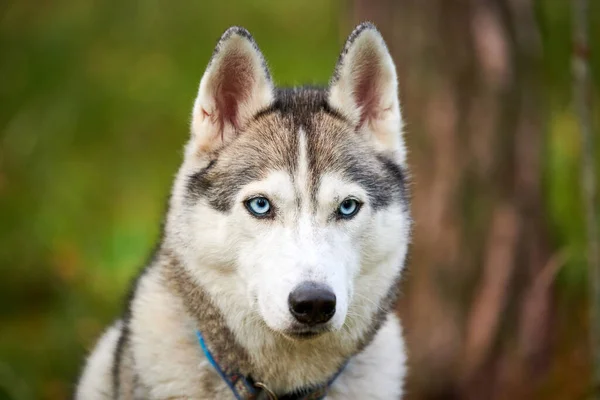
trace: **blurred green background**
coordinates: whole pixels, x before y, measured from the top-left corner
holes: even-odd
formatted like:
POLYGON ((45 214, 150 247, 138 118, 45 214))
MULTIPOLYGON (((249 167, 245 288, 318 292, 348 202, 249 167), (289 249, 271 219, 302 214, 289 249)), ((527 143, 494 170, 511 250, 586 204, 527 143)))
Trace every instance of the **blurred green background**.
MULTIPOLYGON (((275 80, 280 84, 327 83, 343 41, 362 12, 355 3, 330 0, 192 2, 88 0, 22 1, 6 0, 0 7, 0 399, 57 399, 69 397, 86 353, 106 325, 119 314, 128 282, 147 257, 158 236, 164 207, 188 132, 188 122, 197 85, 218 37, 230 25, 244 25, 254 36, 269 62, 275 80)), ((587 282, 584 218, 579 177, 581 152, 576 117, 571 106, 571 18, 568 0, 531 2, 543 50, 537 73, 542 80, 544 102, 542 151, 544 208, 553 247, 566 255, 555 285, 552 307, 558 311, 553 324, 571 324, 565 315, 579 314, 575 329, 554 345, 585 354, 586 328, 585 318, 587 282)), ((596 95, 600 73, 600 6, 592 0, 592 63, 596 95)), ((585 361, 577 371, 589 371, 585 361)), ((598 121, 597 105, 593 117, 598 121)))

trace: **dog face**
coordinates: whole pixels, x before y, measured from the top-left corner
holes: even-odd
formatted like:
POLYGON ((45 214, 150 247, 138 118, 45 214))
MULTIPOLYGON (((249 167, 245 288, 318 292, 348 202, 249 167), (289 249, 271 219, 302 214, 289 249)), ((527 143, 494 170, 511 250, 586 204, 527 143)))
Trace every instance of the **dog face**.
POLYGON ((394 282, 403 267, 409 236, 410 219, 407 205, 405 155, 394 65, 381 36, 372 25, 362 24, 349 37, 327 89, 275 89, 263 58, 251 36, 242 28, 231 28, 223 35, 201 82, 192 117, 192 134, 176 183, 166 228, 166 238, 183 250, 187 267, 200 284, 207 288, 223 311, 240 326, 250 320, 257 320, 272 330, 294 339, 312 337, 328 331, 337 332, 368 318, 394 282))

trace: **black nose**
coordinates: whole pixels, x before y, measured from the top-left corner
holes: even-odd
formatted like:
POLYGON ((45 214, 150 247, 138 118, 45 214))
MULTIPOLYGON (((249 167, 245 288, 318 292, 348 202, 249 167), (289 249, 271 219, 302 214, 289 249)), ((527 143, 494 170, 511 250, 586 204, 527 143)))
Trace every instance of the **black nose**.
POLYGON ((335 313, 336 303, 336 297, 330 288, 322 284, 311 282, 305 282, 296 287, 290 294, 288 298, 289 309, 296 320, 304 324, 311 326, 329 321, 335 313))

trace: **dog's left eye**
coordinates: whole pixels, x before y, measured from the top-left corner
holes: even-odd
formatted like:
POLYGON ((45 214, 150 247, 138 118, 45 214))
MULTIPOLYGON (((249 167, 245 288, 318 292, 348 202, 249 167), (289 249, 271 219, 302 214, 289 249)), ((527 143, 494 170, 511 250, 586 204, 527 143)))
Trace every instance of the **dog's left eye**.
POLYGON ((255 197, 245 201, 245 205, 248 210, 252 214, 257 217, 265 217, 269 215, 271 210, 271 205, 268 199, 264 197, 255 197))
POLYGON ((360 209, 361 204, 358 200, 351 198, 346 198, 339 206, 337 212, 338 215, 343 218, 350 218, 356 215, 360 209))

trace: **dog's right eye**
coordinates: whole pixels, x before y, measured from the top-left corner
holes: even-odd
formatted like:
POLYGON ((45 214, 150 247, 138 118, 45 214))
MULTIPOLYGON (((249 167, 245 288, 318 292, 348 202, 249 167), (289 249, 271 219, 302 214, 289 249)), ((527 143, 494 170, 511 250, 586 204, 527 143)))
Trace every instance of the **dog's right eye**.
POLYGON ((272 209, 271 204, 267 198, 260 196, 246 200, 244 203, 249 212, 256 217, 261 218, 267 217, 271 215, 272 209))

